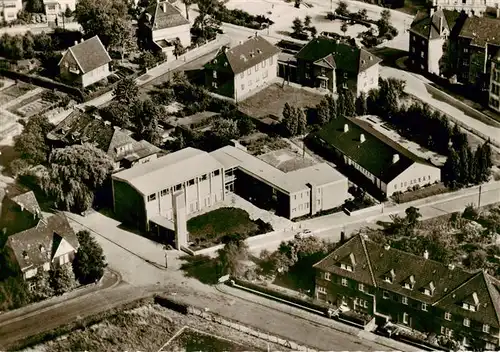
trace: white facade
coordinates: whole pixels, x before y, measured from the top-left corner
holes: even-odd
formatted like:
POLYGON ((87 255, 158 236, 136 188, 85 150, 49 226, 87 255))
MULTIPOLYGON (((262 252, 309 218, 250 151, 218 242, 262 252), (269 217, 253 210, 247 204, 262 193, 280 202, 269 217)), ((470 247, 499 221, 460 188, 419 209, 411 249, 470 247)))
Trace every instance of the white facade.
POLYGON ((63 15, 68 8, 72 11, 75 11, 76 7, 76 0, 44 0, 44 4, 45 12, 47 17, 47 21, 54 21, 59 16, 63 15))
POLYGON ((22 10, 22 0, 0 0, 0 11, 2 15, 2 19, 6 22, 10 22, 16 20, 18 12, 22 10))
POLYGON ((427 62, 428 72, 440 76, 440 61, 444 53, 443 50, 443 46, 445 42, 445 38, 443 35, 441 38, 429 40, 427 41, 428 45, 427 52, 426 51, 427 57, 427 62))
POLYGON ((500 112, 500 56, 498 56, 497 61, 492 63, 489 94, 489 107, 495 111, 500 112))
POLYGON ((421 187, 441 181, 441 170, 436 167, 415 162, 415 163, 408 168, 387 184, 382 190, 389 196, 396 192, 404 192, 411 189, 416 186, 421 187))
POLYGON ((82 87, 86 87, 103 79, 106 78, 110 75, 109 64, 104 64, 106 65, 101 66, 82 75, 81 77, 82 87))
POLYGON ((252 67, 243 72, 239 73, 234 76, 234 98, 236 101, 240 101, 259 91, 272 82, 277 78, 278 70, 278 53, 252 67))
POLYGON ((474 15, 478 16, 483 14, 488 6, 494 8, 500 5, 500 0, 433 0, 433 6, 439 9, 454 10, 459 11, 463 11, 470 15, 474 15))
POLYGON ((186 209, 186 213, 190 214, 201 210, 207 208, 224 199, 224 173, 222 169, 216 169, 211 172, 202 174, 188 180, 182 182, 175 185, 171 185, 149 195, 144 197, 148 221, 155 216, 162 216, 172 221, 174 217, 173 210, 173 194, 178 191, 183 190, 185 199, 186 209))
POLYGON ((190 30, 191 24, 185 24, 179 26, 155 30, 154 28, 152 31, 152 40, 155 42, 163 40, 168 41, 173 41, 177 38, 179 38, 180 42, 185 49, 191 45, 191 35, 190 30))
POLYGON ((378 88, 379 72, 379 65, 378 63, 359 73, 357 77, 357 97, 363 92, 367 94, 370 90, 378 88))

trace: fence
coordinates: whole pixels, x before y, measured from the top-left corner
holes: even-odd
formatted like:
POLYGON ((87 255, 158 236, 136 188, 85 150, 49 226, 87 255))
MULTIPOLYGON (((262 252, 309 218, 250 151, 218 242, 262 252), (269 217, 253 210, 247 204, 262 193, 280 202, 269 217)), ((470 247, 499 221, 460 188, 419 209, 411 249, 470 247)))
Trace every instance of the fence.
POLYGON ((383 203, 381 203, 368 207, 362 209, 351 211, 344 209, 346 213, 350 216, 355 216, 370 212, 377 211, 375 210, 380 210, 380 212, 384 212, 383 211, 384 206, 383 203))

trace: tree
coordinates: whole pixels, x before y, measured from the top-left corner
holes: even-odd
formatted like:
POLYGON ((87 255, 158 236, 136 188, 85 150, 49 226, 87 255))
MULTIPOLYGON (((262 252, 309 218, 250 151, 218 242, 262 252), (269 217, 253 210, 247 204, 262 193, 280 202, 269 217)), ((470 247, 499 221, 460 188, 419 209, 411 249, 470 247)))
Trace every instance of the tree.
POLYGON ((186 51, 186 50, 183 46, 179 38, 176 38, 176 39, 174 43, 174 48, 173 53, 175 56, 177 60, 179 56, 183 55, 186 51))
POLYGON ((14 137, 14 149, 20 153, 21 158, 33 165, 45 164, 47 161, 50 149, 47 143, 46 136, 54 127, 48 120, 48 118, 42 115, 36 115, 27 121, 20 135, 14 137))
POLYGON ((336 14, 340 16, 347 16, 349 15, 348 6, 346 2, 341 0, 338 5, 335 11, 336 14))
POLYGON ((75 276, 79 282, 83 285, 98 281, 104 274, 104 270, 107 266, 105 257, 101 247, 90 234, 86 229, 77 233, 77 236, 80 246, 73 261, 73 269, 75 276))
POLYGON ((157 62, 157 58, 156 57, 151 51, 147 50, 141 53, 139 60, 139 65, 141 69, 142 70, 146 70, 155 66, 157 62))
POLYGON ((331 95, 327 95, 325 98, 328 106, 329 116, 328 120, 335 119, 337 116, 337 102, 333 96, 331 95))
POLYGON ((282 124, 285 133, 289 136, 293 136, 297 134, 298 124, 297 118, 297 114, 295 113, 295 109, 287 103, 285 103, 285 104, 282 115, 283 115, 282 124))
POLYGON ((340 30, 343 32, 344 36, 345 36, 348 29, 348 26, 346 22, 344 21, 341 26, 340 30))
POLYGON ((311 16, 307 15, 306 16, 304 20, 304 27, 309 28, 311 25, 311 20, 312 22, 311 16))
POLYGON ((317 123, 320 125, 324 125, 329 121, 330 117, 330 112, 328 103, 327 99, 323 99, 316 107, 317 115, 317 123))
POLYGON ((29 13, 44 13, 44 7, 43 0, 27 0, 25 6, 25 11, 29 13))
POLYGON ((221 269, 220 274, 228 274, 237 277, 241 277, 244 273, 244 266, 241 264, 248 259, 249 251, 248 246, 245 241, 244 238, 234 237, 227 242, 222 249, 218 249, 218 261, 221 269))
POLYGON ((313 27, 309 27, 309 31, 312 38, 315 38, 317 34, 317 30, 316 27, 312 26, 313 27))
POLYGON ((415 229, 417 226, 419 222, 419 220, 422 216, 418 208, 411 206, 405 210, 406 217, 405 218, 407 224, 411 229, 415 229))
POLYGON ((485 182, 489 179, 491 172, 492 163, 491 156, 491 148, 488 142, 485 142, 482 146, 478 146, 475 151, 474 158, 475 172, 476 170, 475 180, 477 183, 481 183, 485 182))
POLYGON ((28 30, 23 37, 23 43, 24 57, 27 58, 33 58, 35 54, 35 43, 34 36, 28 30))
POLYGON ((460 160, 458 155, 454 148, 450 148, 450 151, 447 159, 443 167, 443 180, 445 184, 449 187, 453 189, 458 186, 458 181, 460 178, 460 160))
POLYGON ((358 16, 360 20, 366 21, 368 18, 367 13, 367 9, 363 8, 358 11, 358 16))
POLYGON ((94 192, 101 187, 110 174, 113 167, 112 161, 106 153, 91 144, 86 143, 81 145, 74 145, 52 151, 49 158, 49 166, 46 173, 42 176, 40 181, 42 189, 49 195, 54 198, 56 206, 65 210, 73 210, 78 212, 82 212, 90 208, 94 199, 94 192))
POLYGON ((14 35, 16 36, 11 37, 8 55, 8 57, 14 60, 19 60, 24 58, 25 54, 24 48, 23 45, 23 37, 19 35, 14 35))
POLYGON ((206 40, 208 40, 216 37, 217 33, 220 29, 221 22, 213 17, 214 14, 217 10, 219 6, 218 2, 215 0, 198 0, 197 2, 199 14, 195 20, 193 26, 194 30, 199 33, 200 37, 206 40))
POLYGON ((403 80, 392 78, 386 79, 380 79, 379 82, 380 87, 378 97, 378 104, 381 109, 390 120, 399 110, 399 104, 400 100, 404 93, 405 83, 403 80))
POLYGON ((238 126, 236 121, 231 119, 219 118, 215 122, 212 128, 212 133, 218 138, 223 141, 228 141, 232 139, 238 138, 239 133, 238 126))
POLYGON ((35 36, 34 37, 34 50, 37 51, 51 51, 53 46, 52 39, 49 35, 44 32, 43 32, 35 36))
POLYGON ((54 295, 54 291, 51 285, 51 278, 49 272, 43 270, 39 270, 34 278, 30 287, 31 296, 34 301, 39 301, 44 300, 53 296, 54 295))
POLYGON ((469 254, 464 261, 465 266, 470 269, 472 270, 483 269, 485 266, 487 257, 487 253, 482 249, 477 249, 469 253, 469 254))
POLYGON ((255 125, 251 119, 252 118, 248 118, 244 117, 243 118, 239 118, 237 122, 237 126, 239 131, 239 135, 242 136, 246 136, 253 132, 255 129, 255 125))
POLYGON ((120 21, 116 21, 115 25, 117 29, 113 29, 114 33, 110 38, 110 45, 117 48, 120 53, 121 57, 122 63, 127 52, 134 50, 137 46, 137 41, 135 37, 135 31, 129 18, 124 18, 120 21))
POLYGON ((130 107, 116 101, 112 101, 109 105, 101 109, 100 113, 104 119, 111 122, 115 125, 124 128, 128 128, 130 125, 130 107))
POLYGON ((356 99, 356 112, 358 116, 362 116, 368 114, 367 96, 365 92, 361 92, 361 93, 356 99))
POLYGON ((91 37, 98 35, 103 44, 106 48, 113 43, 119 42, 118 37, 122 36, 122 32, 125 22, 131 21, 128 11, 127 3, 123 0, 80 0, 76 6, 75 15, 75 19, 81 26, 86 37, 91 37))
POLYGON ((113 95, 115 100, 120 104, 127 106, 131 105, 133 103, 138 99, 139 91, 137 84, 134 78, 126 77, 118 82, 113 91, 113 95))
POLYGON ((132 126, 134 126, 134 131, 137 139, 143 139, 153 144, 158 145, 161 143, 161 138, 158 127, 158 123, 162 116, 163 112, 163 108, 154 104, 150 99, 147 99, 142 101, 136 101, 133 106, 132 104, 130 116, 132 126))
POLYGON ((356 110, 356 106, 354 94, 348 89, 344 89, 339 91, 338 99, 337 104, 337 109, 338 109, 337 113, 342 116, 350 117, 355 116, 356 110))
POLYGON ((389 10, 385 9, 381 11, 381 17, 377 22, 379 33, 379 37, 381 37, 387 34, 391 28, 390 20, 391 18, 391 14, 389 10))
POLYGON ((307 119, 303 109, 296 107, 298 108, 294 108, 296 116, 297 122, 297 130, 296 134, 298 135, 302 135, 306 134, 307 130, 307 119))
POLYGON ((71 18, 73 14, 73 11, 68 7, 67 7, 64 13, 64 17, 67 18, 71 18))
POLYGON ((297 38, 300 37, 304 35, 304 31, 305 29, 303 24, 299 17, 297 17, 293 20, 292 25, 292 36, 297 37, 297 38))
POLYGON ((70 265, 60 265, 62 266, 53 267, 50 272, 50 285, 52 288, 55 295, 61 295, 65 293, 70 291, 75 285, 75 277, 70 265))

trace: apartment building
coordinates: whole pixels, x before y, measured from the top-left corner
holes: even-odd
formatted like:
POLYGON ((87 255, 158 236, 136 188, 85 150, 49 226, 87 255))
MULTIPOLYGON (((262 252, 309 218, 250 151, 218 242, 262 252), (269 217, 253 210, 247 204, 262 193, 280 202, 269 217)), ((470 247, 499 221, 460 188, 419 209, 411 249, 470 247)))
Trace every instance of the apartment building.
POLYGON ((371 126, 370 119, 365 119, 338 117, 330 122, 318 135, 320 143, 332 150, 338 160, 362 175, 388 197, 396 192, 400 192, 441 181, 441 172, 439 168, 422 159, 389 138, 371 126))
POLYGON ((56 22, 56 20, 60 19, 59 17, 63 16, 67 9, 71 10, 72 12, 75 11, 77 0, 44 0, 43 2, 48 22, 56 22))
POLYGON ((338 89, 351 89, 357 97, 363 92, 367 93, 372 89, 378 88, 379 68, 380 59, 364 49, 350 46, 346 44, 324 37, 319 37, 312 40, 299 51, 295 56, 297 68, 297 77, 290 79, 303 85, 325 89, 333 93, 337 93, 338 89))
POLYGON ((214 59, 205 65, 205 83, 207 88, 214 92, 234 99, 236 102, 241 101, 264 88, 272 82, 277 77, 278 67, 278 57, 280 50, 263 38, 257 35, 249 39, 232 48, 223 47, 214 59))
POLYGON ((365 313, 375 318, 379 325, 393 324, 403 329, 415 330, 430 334, 443 335, 456 341, 469 350, 498 350, 500 346, 500 282, 483 271, 468 272, 453 265, 447 265, 428 259, 429 254, 426 250, 421 257, 370 241, 361 235, 356 235, 313 266, 316 270, 316 282, 315 295, 317 299, 344 309, 365 313))
POLYGON ((0 11, 1 19, 6 22, 11 22, 17 19, 17 14, 23 9, 22 4, 22 0, 0 0, 0 11))
POLYGON ((432 3, 433 7, 439 10, 443 9, 444 10, 456 11, 460 12, 463 11, 469 15, 482 16, 486 12, 488 7, 493 8, 497 8, 500 4, 500 0, 433 0, 432 3))
POLYGON ((489 94, 489 99, 488 103, 490 108, 500 113, 500 48, 492 59, 491 65, 491 72, 489 94))

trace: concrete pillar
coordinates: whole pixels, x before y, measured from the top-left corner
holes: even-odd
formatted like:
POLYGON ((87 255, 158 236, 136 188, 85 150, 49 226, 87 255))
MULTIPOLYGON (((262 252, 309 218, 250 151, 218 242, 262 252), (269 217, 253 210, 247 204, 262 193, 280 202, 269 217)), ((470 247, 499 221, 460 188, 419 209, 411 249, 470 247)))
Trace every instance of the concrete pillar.
POLYGON ((202 204, 200 188, 200 178, 197 177, 196 180, 197 193, 198 209, 196 210, 201 210, 202 208, 202 204))
POLYGON ((185 196, 183 191, 179 191, 173 194, 173 209, 175 232, 175 246, 177 250, 180 250, 182 246, 187 247, 188 238, 187 225, 186 207, 185 200, 185 196))

